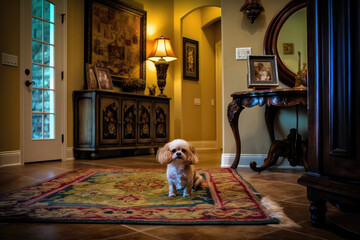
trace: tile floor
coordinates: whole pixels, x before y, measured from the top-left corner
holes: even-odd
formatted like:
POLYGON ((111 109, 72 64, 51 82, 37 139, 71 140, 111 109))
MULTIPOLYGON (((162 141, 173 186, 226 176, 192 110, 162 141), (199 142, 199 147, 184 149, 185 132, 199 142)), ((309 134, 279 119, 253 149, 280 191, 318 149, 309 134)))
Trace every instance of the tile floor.
MULTIPOLYGON (((312 228, 310 223, 309 204, 306 197, 306 188, 297 184, 297 179, 304 173, 302 169, 295 168, 289 169, 270 169, 259 174, 248 168, 239 168, 238 172, 263 196, 269 197, 282 206, 287 216, 302 227, 300 228, 284 228, 262 225, 229 226, 223 225, 185 226, 157 225, 131 225, 109 224, 93 224, 27 223, 0 222, 0 239, 8 240, 15 239, 58 239, 62 240, 71 239, 125 239, 129 240, 136 239, 170 239, 174 240, 181 239, 215 239, 219 240, 236 239, 345 239, 343 232, 335 231, 331 224, 327 229, 312 228)), ((155 162, 155 155, 144 155, 98 160, 92 160, 56 161, 26 164, 22 166, 0 167, 0 193, 4 193, 60 174, 76 168, 128 167, 135 168, 152 168, 162 166, 155 162)), ((221 152, 198 152, 200 162, 196 167, 220 167, 221 152)), ((328 216, 340 214, 335 208, 328 206, 328 216)))

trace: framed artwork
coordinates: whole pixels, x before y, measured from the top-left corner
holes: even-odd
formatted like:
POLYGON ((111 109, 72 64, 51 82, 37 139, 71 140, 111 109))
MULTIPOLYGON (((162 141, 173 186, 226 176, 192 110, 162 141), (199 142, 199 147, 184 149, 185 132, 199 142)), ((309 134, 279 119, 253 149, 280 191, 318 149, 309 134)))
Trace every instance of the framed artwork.
POLYGON ((278 79, 277 64, 276 60, 276 56, 272 55, 260 56, 256 56, 250 55, 248 58, 248 87, 251 88, 270 88, 279 86, 278 79))
POLYGON ((191 80, 195 80, 195 81, 199 80, 199 52, 198 41, 186 38, 183 38, 183 78, 186 79, 191 80))
POLYGON ((90 64, 86 64, 86 75, 87 85, 87 89, 99 89, 99 87, 95 72, 95 70, 94 66, 90 64))
POLYGON ((125 3, 115 0, 87 0, 85 3, 85 62, 100 68, 105 68, 109 70, 111 75, 114 80, 133 78, 146 80, 146 64, 145 60, 146 54, 146 22, 147 15, 146 11, 138 9, 125 3))
POLYGON ((108 69, 100 68, 95 67, 95 71, 97 80, 99 85, 99 88, 103 90, 113 90, 113 86, 112 79, 110 73, 110 72, 108 69))
POLYGON ((289 55, 294 54, 294 44, 292 43, 283 43, 283 52, 285 55, 289 55))

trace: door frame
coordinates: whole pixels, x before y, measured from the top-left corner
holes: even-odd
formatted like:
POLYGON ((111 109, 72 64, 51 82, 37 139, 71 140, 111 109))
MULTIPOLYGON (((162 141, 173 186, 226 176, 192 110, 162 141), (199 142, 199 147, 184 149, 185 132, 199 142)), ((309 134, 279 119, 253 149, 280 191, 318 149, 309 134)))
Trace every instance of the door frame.
MULTIPOLYGON (((26 68, 26 60, 24 56, 25 46, 30 45, 25 43, 27 40, 24 36, 32 29, 25 29, 24 22, 26 21, 25 16, 26 16, 25 12, 30 10, 25 8, 24 2, 29 0, 20 0, 20 61, 19 70, 20 68, 19 76, 20 86, 19 84, 20 94, 20 156, 21 164, 24 165, 24 156, 25 134, 25 124, 24 103, 25 99, 24 97, 26 76, 25 76, 24 72, 26 68)), ((63 73, 63 82, 61 91, 62 93, 60 97, 61 98, 63 115, 60 123, 61 129, 64 136, 64 140, 62 146, 61 153, 61 160, 64 161, 67 159, 67 0, 62 0, 63 7, 62 12, 65 14, 63 23, 61 25, 61 53, 62 51, 61 61, 59 67, 63 73)))

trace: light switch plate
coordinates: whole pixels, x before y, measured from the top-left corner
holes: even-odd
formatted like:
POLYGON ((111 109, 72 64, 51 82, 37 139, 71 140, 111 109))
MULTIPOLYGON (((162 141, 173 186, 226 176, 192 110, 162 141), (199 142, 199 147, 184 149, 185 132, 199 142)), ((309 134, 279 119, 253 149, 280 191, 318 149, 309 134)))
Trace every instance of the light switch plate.
POLYGON ((2 53, 2 64, 4 65, 13 66, 17 67, 18 65, 18 56, 14 55, 6 54, 7 53, 2 53))
POLYGON ((250 54, 251 56, 251 47, 247 47, 249 48, 236 48, 236 60, 245 60, 247 59, 250 54))

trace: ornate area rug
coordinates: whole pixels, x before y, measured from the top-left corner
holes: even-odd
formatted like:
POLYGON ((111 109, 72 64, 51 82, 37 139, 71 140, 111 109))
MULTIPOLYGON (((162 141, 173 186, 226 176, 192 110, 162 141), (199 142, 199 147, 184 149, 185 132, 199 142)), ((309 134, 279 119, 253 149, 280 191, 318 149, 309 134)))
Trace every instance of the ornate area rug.
POLYGON ((6 221, 15 220, 20 221, 110 223, 169 224, 261 224, 278 223, 278 220, 269 216, 266 210, 260 203, 261 198, 256 192, 234 169, 198 169, 208 184, 206 188, 193 192, 191 197, 182 197, 182 192, 178 192, 178 197, 168 197, 168 187, 165 169, 77 169, 53 178, 0 196, 0 221, 6 221))

